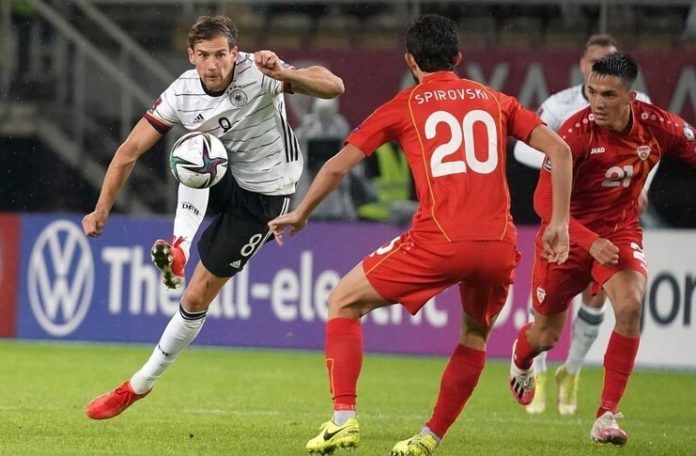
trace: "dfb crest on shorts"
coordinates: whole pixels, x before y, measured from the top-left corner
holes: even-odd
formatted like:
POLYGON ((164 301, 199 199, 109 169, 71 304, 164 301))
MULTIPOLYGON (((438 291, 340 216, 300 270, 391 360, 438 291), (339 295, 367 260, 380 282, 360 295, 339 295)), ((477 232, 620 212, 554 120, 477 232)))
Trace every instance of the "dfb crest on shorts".
POLYGON ((236 107, 241 107, 246 104, 248 100, 248 96, 243 90, 239 89, 235 89, 230 93, 229 98, 231 103, 236 107))
POLYGON ((647 159, 650 154, 651 150, 651 149, 649 145, 643 145, 638 147, 636 151, 639 158, 643 161, 647 159))

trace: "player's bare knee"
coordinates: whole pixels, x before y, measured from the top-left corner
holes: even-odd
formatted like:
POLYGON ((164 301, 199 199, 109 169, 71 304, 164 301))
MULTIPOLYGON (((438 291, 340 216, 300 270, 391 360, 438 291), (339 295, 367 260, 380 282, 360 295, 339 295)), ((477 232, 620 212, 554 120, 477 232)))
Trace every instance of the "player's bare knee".
POLYGON ((635 286, 620 291, 614 298, 613 303, 615 314, 617 319, 628 320, 638 320, 640 317, 642 306, 642 302, 644 294, 643 288, 639 286, 635 286))
POLYGON ((466 331, 463 330, 460 336, 459 343, 465 346, 478 350, 485 350, 489 331, 474 330, 470 330, 466 331))
MULTIPOLYGON (((625 330, 631 330, 639 327, 642 311, 642 307, 639 301, 631 301, 615 307, 615 316, 617 328, 625 328, 625 330)), ((625 332, 624 330, 619 332, 625 332)))
POLYGON ((469 346, 473 346, 471 342, 479 343, 477 342, 482 341, 484 346, 491 329, 491 326, 487 326, 464 314, 462 321, 462 324, 460 334, 460 343, 469 346))
POLYGON ((193 290, 190 287, 185 290, 183 297, 182 295, 181 304, 184 309, 189 312, 201 312, 207 310, 211 302, 211 300, 206 297, 204 293, 198 293, 193 290))
POLYGON ((360 303, 351 298, 349 294, 343 293, 341 288, 338 287, 331 291, 328 297, 328 308, 329 318, 360 318, 363 314, 360 308, 360 303))

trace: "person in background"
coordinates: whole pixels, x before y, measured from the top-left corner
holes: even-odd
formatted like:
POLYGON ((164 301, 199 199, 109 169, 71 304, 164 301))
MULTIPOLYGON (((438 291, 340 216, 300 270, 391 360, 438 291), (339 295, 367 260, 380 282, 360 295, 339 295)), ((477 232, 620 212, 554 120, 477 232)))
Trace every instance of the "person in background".
MULTIPOLYGON (((339 112, 339 104, 337 99, 326 99, 316 98, 312 103, 310 112, 302 117, 299 127, 294 130, 300 145, 306 166, 297 184, 296 192, 293 197, 293 208, 305 194, 312 180, 323 163, 339 150, 343 140, 351 130, 346 118, 339 112)), ((343 182, 340 188, 322 203, 313 214, 315 218, 327 220, 356 220, 356 209, 351 197, 351 189, 354 178, 359 178, 356 173, 351 173, 351 179, 343 182)))

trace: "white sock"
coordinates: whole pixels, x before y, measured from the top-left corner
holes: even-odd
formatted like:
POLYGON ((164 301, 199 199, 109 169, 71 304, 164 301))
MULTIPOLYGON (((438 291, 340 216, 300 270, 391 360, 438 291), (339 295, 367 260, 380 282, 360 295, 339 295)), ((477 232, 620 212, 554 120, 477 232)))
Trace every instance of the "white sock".
POLYGON ((567 371, 572 375, 579 373, 583 362, 590 348, 598 336, 600 325, 604 318, 605 305, 598 309, 589 307, 582 304, 572 325, 572 337, 568 357, 565 363, 567 371))
POLYGON ((427 426, 425 426, 420 430, 420 435, 429 435, 433 437, 436 441, 438 445, 439 445, 442 439, 441 437, 433 433, 431 429, 427 426))
POLYGON ((158 344, 148 360, 139 371, 134 374, 130 380, 131 387, 135 393, 142 394, 150 390, 154 383, 175 360, 178 356, 196 337, 204 323, 207 311, 193 313, 185 311, 180 307, 178 312, 173 316, 164 331, 158 344))
POLYGON ((180 246, 188 259, 189 257, 190 246, 197 231, 205 216, 209 198, 209 189, 194 189, 180 184, 178 190, 178 196, 176 213, 174 222, 173 235, 182 237, 184 240, 180 246))
POLYGON ((533 364, 532 364, 535 374, 544 374, 547 370, 547 363, 546 365, 547 355, 548 351, 543 351, 536 356, 533 360, 533 364))
POLYGON ((346 423, 350 419, 356 418, 356 414, 355 410, 335 410, 333 414, 332 421, 336 424, 340 426, 346 423))

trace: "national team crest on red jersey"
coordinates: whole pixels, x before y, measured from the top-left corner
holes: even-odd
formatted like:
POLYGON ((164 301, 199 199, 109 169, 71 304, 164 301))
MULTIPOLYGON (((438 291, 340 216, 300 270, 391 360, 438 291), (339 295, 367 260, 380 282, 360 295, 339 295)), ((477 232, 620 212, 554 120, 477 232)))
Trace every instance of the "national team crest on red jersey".
POLYGON ((651 149, 649 145, 642 145, 638 147, 636 151, 638 156, 641 160, 645 161, 648 157, 650 155, 651 149))
POLYGON ((694 131, 693 130, 690 126, 691 125, 686 124, 683 130, 685 138, 689 141, 694 141, 695 139, 694 131))

